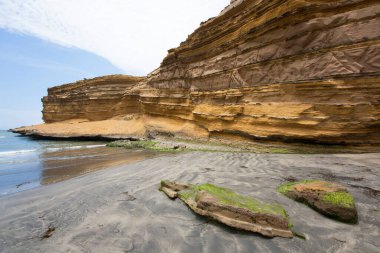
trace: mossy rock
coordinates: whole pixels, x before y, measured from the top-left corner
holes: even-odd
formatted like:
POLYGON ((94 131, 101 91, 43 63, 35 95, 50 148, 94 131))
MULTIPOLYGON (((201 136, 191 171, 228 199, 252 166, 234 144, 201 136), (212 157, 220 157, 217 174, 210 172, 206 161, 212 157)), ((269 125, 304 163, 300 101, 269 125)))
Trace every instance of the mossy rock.
POLYGON ((196 213, 216 220, 229 226, 247 231, 256 232, 269 237, 273 237, 277 236, 291 238, 294 234, 290 231, 291 223, 284 208, 278 204, 266 203, 247 196, 240 195, 229 189, 220 187, 210 184, 195 185, 187 184, 182 184, 166 181, 162 181, 159 189, 172 199, 179 198, 184 202, 196 213))
POLYGON ((290 198, 308 205, 317 211, 327 216, 346 223, 357 223, 358 219, 357 211, 355 205, 355 201, 353 197, 344 186, 331 182, 316 180, 305 180, 301 181, 283 184, 276 189, 281 193, 290 198))

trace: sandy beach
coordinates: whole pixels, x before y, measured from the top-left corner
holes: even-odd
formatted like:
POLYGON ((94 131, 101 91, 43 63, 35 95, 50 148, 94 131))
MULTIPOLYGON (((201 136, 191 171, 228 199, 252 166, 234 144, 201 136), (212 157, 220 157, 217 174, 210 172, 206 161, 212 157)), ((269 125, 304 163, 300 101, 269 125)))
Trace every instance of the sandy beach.
POLYGON ((36 0, 22 1, 0 0, 0 63, 2 67, 0 104, 0 253, 343 253, 380 253, 380 0, 296 1, 287 0, 161 1, 60 1, 36 0))
POLYGON ((380 231, 380 154, 301 155, 200 152, 186 153, 157 157, 111 169, 98 171, 69 180, 6 196, 0 198, 0 252, 209 252, 378 252, 380 231), (199 183, 208 182, 233 189, 237 192, 265 200, 278 202, 286 208, 296 231, 305 235, 307 240, 278 238, 268 239, 255 234, 241 232, 226 227, 193 214, 182 202, 169 200, 165 195, 157 190, 161 178, 182 182, 199 183), (312 178, 332 180, 347 186, 356 199, 360 222, 356 225, 349 225, 329 219, 303 205, 288 199, 276 192, 275 187, 286 180, 312 178))

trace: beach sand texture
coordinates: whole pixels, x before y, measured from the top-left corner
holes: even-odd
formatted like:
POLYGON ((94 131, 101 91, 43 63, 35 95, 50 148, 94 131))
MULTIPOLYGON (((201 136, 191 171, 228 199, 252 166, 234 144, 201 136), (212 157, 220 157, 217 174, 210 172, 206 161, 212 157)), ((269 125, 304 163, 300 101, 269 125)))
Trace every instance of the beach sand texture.
POLYGON ((380 231, 380 154, 300 155, 259 154, 239 153, 195 152, 158 157, 112 169, 99 171, 62 182, 0 198, 0 252, 190 252, 353 252, 378 252, 380 231), (201 183, 207 182, 230 188, 238 193, 269 201, 275 201, 283 205, 288 212, 297 232, 304 234, 308 240, 278 238, 268 239, 252 233, 239 232, 194 214, 182 202, 169 200, 158 188, 161 178, 180 182, 201 183), (356 199, 359 216, 359 225, 349 225, 328 219, 304 205, 293 201, 276 192, 276 187, 287 180, 306 178, 333 180, 346 186, 356 199))

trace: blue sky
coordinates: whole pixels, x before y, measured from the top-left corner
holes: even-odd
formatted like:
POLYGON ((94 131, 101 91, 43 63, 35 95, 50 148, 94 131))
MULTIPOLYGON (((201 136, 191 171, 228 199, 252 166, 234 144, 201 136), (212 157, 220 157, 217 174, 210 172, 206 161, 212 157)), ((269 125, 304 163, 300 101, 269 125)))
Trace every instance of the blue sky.
POLYGON ((157 68, 169 49, 177 46, 204 21, 218 14, 223 8, 229 4, 230 0, 167 0, 163 1, 151 0, 137 1, 113 0, 0 0, 0 129, 6 129, 29 124, 41 123, 41 98, 46 95, 48 87, 75 81, 80 79, 112 74, 145 75, 157 68))
POLYGON ((79 49, 63 47, 34 37, 12 33, 0 29, 0 67, 1 71, 0 78, 0 129, 5 129, 42 122, 41 117, 42 104, 40 99, 47 94, 47 88, 52 86, 71 82, 85 78, 89 78, 104 75, 124 72, 103 58, 96 55, 79 49))

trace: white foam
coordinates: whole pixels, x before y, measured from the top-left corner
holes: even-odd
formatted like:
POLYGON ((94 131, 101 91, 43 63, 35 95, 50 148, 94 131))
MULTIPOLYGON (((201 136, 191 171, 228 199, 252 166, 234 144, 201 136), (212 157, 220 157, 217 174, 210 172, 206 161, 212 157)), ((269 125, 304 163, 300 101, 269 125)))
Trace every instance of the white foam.
POLYGON ((49 152, 63 151, 67 150, 71 150, 86 149, 102 147, 105 147, 106 145, 107 144, 103 144, 99 145, 93 145, 77 146, 64 147, 56 148, 47 148, 46 151, 49 152))
POLYGON ((0 157, 3 156, 11 156, 18 155, 22 154, 36 152, 37 150, 35 149, 31 149, 33 150, 24 150, 10 151, 0 152, 0 157))

